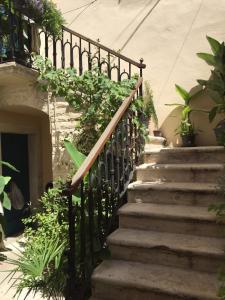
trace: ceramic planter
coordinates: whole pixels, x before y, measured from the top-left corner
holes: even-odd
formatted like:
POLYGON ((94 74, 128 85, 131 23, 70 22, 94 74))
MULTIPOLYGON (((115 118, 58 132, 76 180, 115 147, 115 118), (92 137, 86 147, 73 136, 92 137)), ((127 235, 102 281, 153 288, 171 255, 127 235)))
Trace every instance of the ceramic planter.
POLYGON ((195 135, 191 133, 192 134, 181 135, 182 142, 182 146, 185 147, 194 147, 195 145, 195 135))

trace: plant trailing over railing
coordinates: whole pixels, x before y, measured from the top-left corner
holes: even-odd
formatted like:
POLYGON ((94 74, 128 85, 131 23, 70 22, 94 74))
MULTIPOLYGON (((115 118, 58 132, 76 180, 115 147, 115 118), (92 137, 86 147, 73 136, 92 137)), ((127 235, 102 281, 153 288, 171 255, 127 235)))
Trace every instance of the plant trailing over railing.
MULTIPOLYGON (((112 118, 118 108, 121 104, 125 97, 129 95, 130 91, 134 88, 137 81, 137 75, 130 79, 123 80, 118 82, 111 80, 96 67, 89 71, 84 72, 81 76, 78 76, 76 70, 72 68, 64 69, 55 69, 49 59, 44 59, 40 56, 36 56, 34 59, 34 65, 40 72, 39 80, 42 90, 51 92, 53 97, 62 97, 77 111, 82 113, 79 124, 76 128, 75 141, 76 146, 83 154, 88 154, 112 118)), ((143 108, 144 104, 142 98, 138 98, 133 104, 131 109, 135 110, 143 108)), ((146 129, 141 120, 134 116, 136 124, 145 135, 146 129)))
POLYGON ((4 0, 2 5, 6 8, 5 13, 7 13, 7 9, 11 8, 11 12, 16 15, 19 11, 21 19, 24 15, 33 20, 38 25, 42 27, 50 34, 57 38, 61 37, 62 31, 62 26, 64 25, 65 21, 60 10, 58 10, 55 3, 51 0, 4 0))

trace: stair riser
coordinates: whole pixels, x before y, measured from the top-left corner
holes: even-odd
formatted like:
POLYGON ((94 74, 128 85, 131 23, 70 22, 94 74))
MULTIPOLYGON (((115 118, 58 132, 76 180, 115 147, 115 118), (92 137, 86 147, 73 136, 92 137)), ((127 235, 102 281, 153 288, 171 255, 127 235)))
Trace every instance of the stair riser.
POLYGON ((93 290, 92 288, 94 298, 96 298, 100 300, 116 300, 114 299, 123 300, 185 300, 217 300, 217 298, 215 297, 203 297, 199 296, 194 298, 190 296, 189 297, 185 295, 180 296, 173 294, 175 295, 168 295, 165 290, 165 292, 145 290, 138 289, 134 286, 124 287, 115 286, 105 282, 94 282, 93 285, 93 290))
POLYGON ((219 203, 223 202, 222 196, 216 195, 216 193, 211 192, 207 193, 199 192, 185 192, 181 191, 147 190, 143 190, 137 189, 139 190, 128 190, 128 201, 131 203, 150 203, 163 204, 186 205, 196 205, 208 207, 210 205, 215 203, 219 203))
POLYGON ((218 182, 218 178, 222 175, 222 171, 220 170, 196 169, 191 170, 173 169, 139 169, 137 171, 137 180, 146 182, 149 181, 153 181, 174 182, 196 182, 203 183, 201 182, 208 183, 216 183, 218 182))
POLYGON ((123 228, 147 230, 163 232, 179 233, 186 234, 190 234, 199 236, 216 237, 224 237, 225 233, 225 225, 212 222, 198 220, 194 221, 178 219, 167 219, 156 217, 137 216, 129 215, 124 215, 120 214, 120 227, 123 228))
POLYGON ((138 262, 146 264, 155 264, 178 267, 189 270, 204 271, 202 272, 216 273, 218 270, 224 263, 224 257, 217 257, 201 256, 194 253, 190 253, 172 250, 160 247, 150 248, 146 248, 131 246, 117 245, 110 243, 110 249, 111 255, 113 259, 138 262))
POLYGON ((225 164, 225 152, 219 152, 211 153, 213 152, 206 153, 208 152, 192 153, 184 153, 180 152, 170 153, 166 153, 160 152, 162 153, 145 153, 144 155, 144 159, 145 163, 164 163, 168 164, 177 163, 219 163, 225 164))

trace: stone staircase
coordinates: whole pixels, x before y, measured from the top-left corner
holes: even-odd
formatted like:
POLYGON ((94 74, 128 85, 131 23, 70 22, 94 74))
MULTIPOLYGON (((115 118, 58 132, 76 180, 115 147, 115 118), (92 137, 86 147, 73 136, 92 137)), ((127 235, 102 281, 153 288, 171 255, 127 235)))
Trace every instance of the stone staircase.
POLYGON ((207 212, 209 204, 222 201, 222 197, 217 194, 216 185, 218 177, 222 173, 225 162, 225 152, 223 147, 211 147, 177 148, 173 149, 152 147, 147 145, 144 156, 145 163, 137 168, 137 181, 129 185, 128 203, 119 210, 120 228, 109 236, 108 241, 111 252, 111 259, 102 263, 95 271, 92 278, 93 292, 92 300, 211 300, 216 300, 218 288, 217 271, 225 262, 225 225, 217 223, 214 213, 207 212))

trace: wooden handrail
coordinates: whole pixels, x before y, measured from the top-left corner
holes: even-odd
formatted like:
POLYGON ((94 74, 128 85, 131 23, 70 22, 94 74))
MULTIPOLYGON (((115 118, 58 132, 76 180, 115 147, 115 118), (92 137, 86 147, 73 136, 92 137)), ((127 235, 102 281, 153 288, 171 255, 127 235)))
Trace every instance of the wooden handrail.
MULTIPOLYGON (((74 35, 99 48, 100 48, 105 51, 125 61, 134 65, 139 68, 144 69, 146 68, 146 65, 140 62, 140 63, 137 62, 115 51, 93 40, 84 36, 83 35, 72 30, 64 26, 63 25, 62 29, 74 35)), ((142 61, 141 59, 140 61, 142 61)))
POLYGON ((122 118, 124 114, 127 110, 131 103, 133 98, 140 87, 143 81, 143 78, 139 78, 135 88, 130 94, 123 102, 108 125, 95 145, 92 149, 87 157, 74 176, 73 176, 71 185, 70 192, 72 192, 77 188, 93 165, 95 161, 102 151, 107 142, 114 131, 119 122, 122 118))

